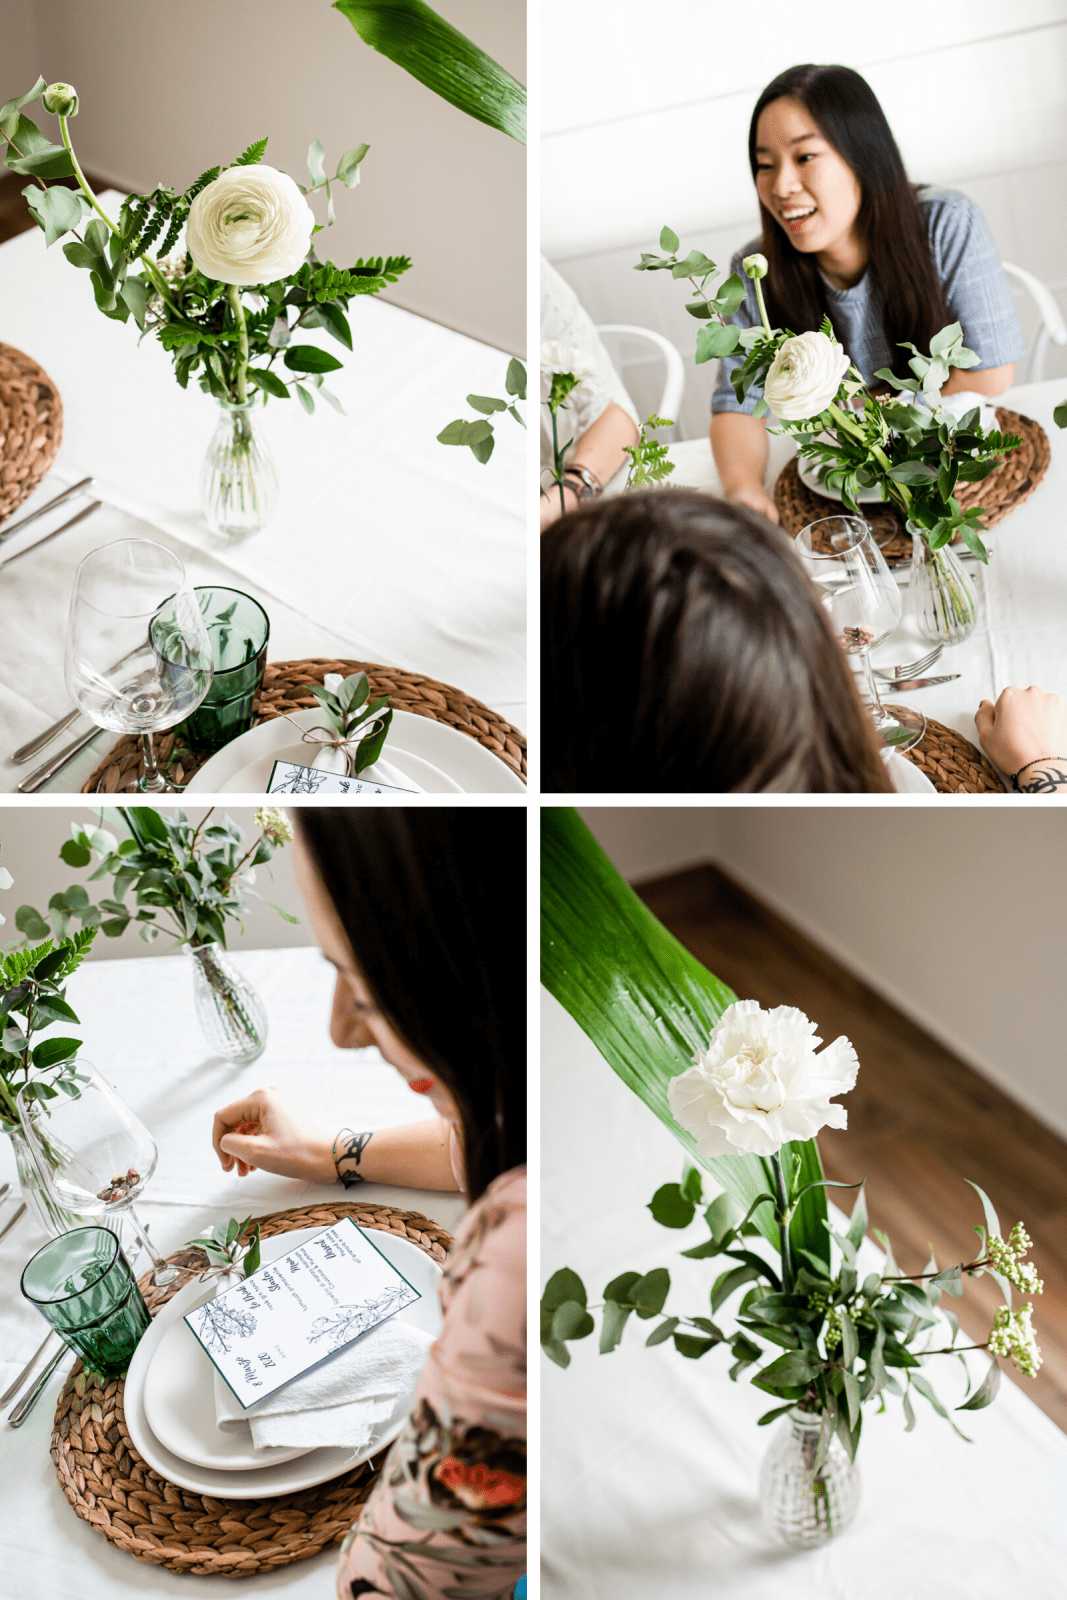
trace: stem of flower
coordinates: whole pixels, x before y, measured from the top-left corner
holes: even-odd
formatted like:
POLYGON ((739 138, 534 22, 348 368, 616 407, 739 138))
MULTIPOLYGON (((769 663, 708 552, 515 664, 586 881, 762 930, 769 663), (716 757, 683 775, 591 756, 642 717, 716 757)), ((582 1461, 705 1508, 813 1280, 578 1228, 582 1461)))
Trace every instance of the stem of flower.
POLYGON ((780 1152, 775 1152, 770 1158, 774 1175, 776 1195, 776 1220, 779 1226, 783 1292, 787 1294, 792 1292, 793 1280, 793 1265, 789 1230, 792 1212, 788 1203, 780 1157, 780 1152))
MULTIPOLYGON (((113 234, 118 235, 119 230, 103 210, 83 174, 73 148, 67 123, 67 118, 61 115, 59 120, 63 142, 72 163, 80 189, 91 206, 113 234)), ((180 317, 181 313, 168 294, 166 282, 156 263, 142 253, 138 258, 164 302, 180 317)))
POLYGON ((753 279, 761 319, 768 338, 772 336, 772 332, 767 313, 760 278, 753 279))
POLYGON ((566 508, 563 493, 562 456, 558 445, 557 422, 557 410, 550 407, 555 479, 558 489, 560 502, 561 514, 565 514, 566 508))
POLYGON ((236 373, 236 384, 238 403, 243 404, 247 402, 247 371, 249 356, 249 348, 246 319, 240 297, 240 291, 237 285, 229 284, 227 288, 227 298, 234 315, 238 330, 239 361, 236 373))

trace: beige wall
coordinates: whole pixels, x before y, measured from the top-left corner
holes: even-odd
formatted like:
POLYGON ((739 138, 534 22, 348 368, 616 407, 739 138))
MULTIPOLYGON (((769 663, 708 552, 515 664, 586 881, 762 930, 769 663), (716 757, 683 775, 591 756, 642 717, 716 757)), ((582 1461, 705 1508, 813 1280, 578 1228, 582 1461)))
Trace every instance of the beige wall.
MULTIPOLYGON (((362 43, 347 19, 324 0, 183 0, 173 7, 156 0, 0 0, 4 77, 17 79, 0 97, 25 91, 38 71, 50 81, 71 81, 81 95, 74 144, 85 169, 140 192, 160 181, 183 189, 210 165, 231 160, 254 139, 270 136, 265 160, 305 183, 307 146, 317 136, 325 146, 328 172, 343 151, 365 141, 371 145, 358 189, 337 193, 338 225, 318 239, 318 250, 343 267, 362 254, 408 254, 415 266, 384 298, 518 355, 525 350, 525 149, 515 141, 467 117, 362 43), (27 50, 27 19, 33 13, 37 50, 27 50)), ((521 80, 525 80, 525 0, 435 0, 435 9, 521 80)), ((325 221, 322 197, 314 205, 325 221)))
POLYGON ((1067 819, 1060 808, 955 806, 936 807, 756 806, 582 812, 624 875, 632 879, 712 859, 1058 1132, 1067 1137, 1067 1055, 1062 1026, 1064 946, 1061 909, 1067 894, 1067 819))
MULTIPOLYGON (((0 894, 0 913, 7 919, 0 931, 0 947, 9 947, 21 937, 13 922, 19 905, 28 904, 44 914, 50 897, 74 883, 83 884, 94 902, 110 894, 110 880, 88 881, 93 867, 74 870, 59 859, 60 846, 71 836, 71 823, 92 827, 99 820, 99 809, 89 805, 43 806, 24 803, 0 807, 0 864, 12 874, 14 885, 0 894)), ((291 846, 279 850, 269 864, 256 869, 255 891, 301 919, 297 926, 286 922, 268 906, 252 900, 243 933, 233 924, 228 925, 227 946, 233 950, 314 944, 293 875, 291 846)), ((173 954, 176 945, 163 932, 149 945, 134 926, 117 939, 97 935, 88 960, 173 954)), ((250 844, 255 834, 254 808, 220 807, 242 828, 250 844)), ((187 803, 183 809, 197 822, 206 808, 187 803)), ((132 894, 125 903, 133 907, 132 894)))

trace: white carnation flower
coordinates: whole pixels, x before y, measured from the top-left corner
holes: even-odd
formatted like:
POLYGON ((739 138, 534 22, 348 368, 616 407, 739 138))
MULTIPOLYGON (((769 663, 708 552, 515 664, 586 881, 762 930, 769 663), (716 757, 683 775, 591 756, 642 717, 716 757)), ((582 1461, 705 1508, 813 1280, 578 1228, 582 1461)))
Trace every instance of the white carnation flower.
POLYGON ((823 1126, 845 1128, 848 1116, 842 1107, 831 1103, 831 1096, 847 1092, 855 1085, 859 1063, 851 1043, 843 1035, 817 1054, 822 1039, 815 1036, 815 1025, 797 1008, 782 1006, 766 1012, 754 1001, 740 1001, 728 1007, 714 1029, 705 1051, 694 1058, 695 1065, 668 1083, 668 1101, 673 1116, 696 1140, 699 1152, 708 1158, 739 1152, 765 1157, 776 1153, 785 1142, 810 1140, 823 1126))
POLYGON ((850 360, 836 340, 821 332, 813 331, 785 339, 779 348, 764 383, 764 397, 775 414, 783 420, 806 420, 819 415, 833 401, 850 366, 850 360))
POLYGON ((253 285, 273 283, 296 272, 307 256, 316 218, 295 182, 289 176, 263 164, 230 168, 209 184, 193 199, 186 225, 186 245, 197 269, 207 277, 226 284, 253 285))

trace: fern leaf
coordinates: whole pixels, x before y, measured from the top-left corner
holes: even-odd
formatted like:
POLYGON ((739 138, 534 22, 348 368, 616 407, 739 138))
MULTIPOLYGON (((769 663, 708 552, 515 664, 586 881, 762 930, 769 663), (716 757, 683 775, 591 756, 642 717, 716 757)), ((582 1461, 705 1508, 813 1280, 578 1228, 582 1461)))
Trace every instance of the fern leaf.
POLYGON ((236 160, 232 165, 239 166, 258 164, 261 160, 268 142, 266 137, 251 144, 236 160))

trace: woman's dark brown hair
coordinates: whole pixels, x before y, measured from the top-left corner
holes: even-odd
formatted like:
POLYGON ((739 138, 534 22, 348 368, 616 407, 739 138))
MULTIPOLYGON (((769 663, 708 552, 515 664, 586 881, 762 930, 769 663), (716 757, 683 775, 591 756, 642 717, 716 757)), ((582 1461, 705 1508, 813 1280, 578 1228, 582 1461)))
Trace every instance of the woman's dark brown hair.
POLYGON ((870 727, 820 601, 785 535, 753 511, 694 491, 664 490, 599 500, 554 522, 542 540, 542 709, 543 788, 555 792, 885 792, 891 789, 870 727))
MULTIPOLYGON (((879 101, 863 77, 845 66, 805 64, 782 71, 762 92, 753 111, 749 134, 749 158, 754 181, 757 175, 757 132, 760 115, 769 104, 783 97, 795 98, 806 107, 821 134, 851 169, 860 185, 862 197, 857 223, 868 252, 868 270, 881 292, 884 330, 892 355, 890 366, 898 376, 907 377, 909 352, 899 349, 901 341, 910 341, 926 352, 930 340, 950 319, 931 251, 926 226, 915 188, 909 183, 900 153, 879 101)), ((762 247, 770 268, 763 285, 771 324, 798 333, 817 330, 826 314, 834 319, 814 253, 797 252, 781 225, 761 203, 762 247)))
POLYGON ((358 966, 380 1011, 397 1034, 448 1090, 459 1109, 468 1195, 476 1200, 495 1176, 526 1161, 526 811, 509 808, 303 808, 292 814, 341 922, 358 966))

